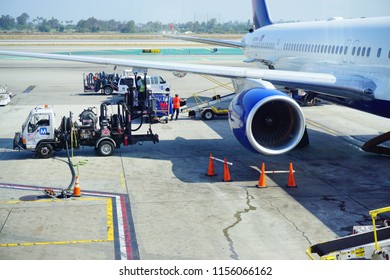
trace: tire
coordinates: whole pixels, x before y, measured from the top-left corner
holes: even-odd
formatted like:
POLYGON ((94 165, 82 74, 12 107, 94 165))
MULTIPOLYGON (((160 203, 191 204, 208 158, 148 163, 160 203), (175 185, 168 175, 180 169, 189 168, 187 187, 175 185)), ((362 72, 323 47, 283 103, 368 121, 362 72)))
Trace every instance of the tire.
POLYGON ((114 145, 111 141, 107 140, 102 140, 104 141, 100 142, 97 148, 97 151, 100 156, 110 156, 114 154, 114 145))
POLYGON ((209 109, 205 110, 202 114, 202 118, 205 120, 209 120, 213 119, 215 115, 213 111, 209 109))
POLYGON ((105 87, 104 87, 103 91, 105 95, 111 95, 113 93, 113 89, 111 87, 107 86, 105 87))
POLYGON ((36 151, 37 157, 40 158, 50 158, 52 156, 53 152, 53 148, 51 144, 46 144, 44 143, 39 145, 37 150, 36 151))

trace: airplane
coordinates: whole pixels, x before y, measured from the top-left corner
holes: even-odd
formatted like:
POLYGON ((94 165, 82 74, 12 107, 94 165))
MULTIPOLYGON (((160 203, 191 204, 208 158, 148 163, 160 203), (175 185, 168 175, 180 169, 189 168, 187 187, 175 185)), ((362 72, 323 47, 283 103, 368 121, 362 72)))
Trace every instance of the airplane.
MULTIPOLYGON (((236 94, 229 107, 229 123, 234 135, 243 146, 252 151, 267 155, 277 155, 285 153, 296 147, 309 144, 304 114, 298 103, 276 87, 283 87, 289 89, 301 89, 321 98, 329 98, 344 105, 384 117, 390 118, 390 93, 387 88, 390 84, 390 54, 388 38, 390 31, 390 17, 347 19, 336 18, 326 21, 283 23, 273 23, 265 0, 252 0, 254 27, 239 42, 226 40, 179 36, 174 37, 181 39, 210 44, 239 48, 243 48, 247 63, 255 63, 257 67, 234 67, 137 60, 111 59, 95 57, 4 51, 0 51, 0 55, 20 56, 130 67, 141 69, 155 69, 169 71, 180 77, 188 73, 202 74, 232 79, 236 94)), ((368 141, 362 146, 363 150, 376 153, 390 154, 390 149, 379 145, 390 139, 390 131, 368 141)))

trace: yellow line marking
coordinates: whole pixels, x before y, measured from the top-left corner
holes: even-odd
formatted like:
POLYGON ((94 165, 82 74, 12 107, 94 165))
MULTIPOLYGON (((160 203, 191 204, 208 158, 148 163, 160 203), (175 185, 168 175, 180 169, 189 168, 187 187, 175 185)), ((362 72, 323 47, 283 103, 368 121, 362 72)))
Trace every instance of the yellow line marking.
POLYGON ((40 199, 29 201, 18 200, 6 201, 0 201, 0 204, 10 204, 29 203, 46 203, 53 202, 57 203, 66 202, 70 200, 75 201, 81 201, 79 200, 88 201, 94 201, 103 200, 107 198, 78 198, 58 199, 54 199, 50 198, 52 199, 40 199))
POLYGON ((320 124, 316 122, 309 120, 306 119, 306 122, 311 125, 315 127, 319 128, 335 136, 341 135, 340 134, 340 133, 334 130, 320 124))
MULTIPOLYGON (((112 242, 114 239, 114 228, 113 213, 112 198, 77 198, 77 200, 94 201, 102 200, 106 200, 106 204, 107 230, 107 239, 98 239, 82 240, 60 241, 38 242, 33 242, 11 243, 0 244, 0 247, 10 247, 25 246, 48 245, 65 245, 72 244, 93 243, 112 242)), ((59 199, 43 199, 45 200, 31 201, 27 202, 45 202, 43 203, 51 202, 55 202, 62 201, 59 199)), ((20 203, 26 201, 20 201, 10 201, 0 202, 0 204, 15 204, 20 203)))
POLYGON ((112 199, 107 199, 107 227, 108 231, 107 240, 109 241, 113 241, 114 239, 114 233, 113 216, 112 199))
POLYGON ((120 176, 121 186, 124 190, 126 188, 126 184, 125 180, 124 175, 123 173, 120 173, 120 176))
POLYGON ((46 245, 60 245, 77 244, 86 243, 111 242, 112 240, 97 239, 95 240, 83 240, 63 241, 43 242, 32 242, 16 243, 0 244, 0 247, 8 247, 27 246, 46 245))

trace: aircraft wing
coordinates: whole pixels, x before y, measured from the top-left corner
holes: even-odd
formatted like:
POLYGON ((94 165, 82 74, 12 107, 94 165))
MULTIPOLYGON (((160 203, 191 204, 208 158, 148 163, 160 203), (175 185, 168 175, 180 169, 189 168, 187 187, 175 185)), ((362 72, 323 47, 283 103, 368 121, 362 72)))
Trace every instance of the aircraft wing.
POLYGON ((263 80, 280 83, 306 85, 310 87, 321 85, 325 87, 331 87, 336 81, 335 76, 327 74, 277 70, 262 69, 245 67, 235 67, 208 65, 179 63, 139 60, 135 60, 117 59, 83 56, 64 55, 24 52, 0 51, 0 55, 11 56, 16 56, 56 60, 79 62, 128 67, 144 69, 153 69, 169 71, 175 73, 188 73, 201 74, 236 79, 248 79, 263 80))
POLYGON ((164 37, 165 37, 182 40, 194 42, 205 44, 217 45, 220 46, 236 48, 242 48, 244 47, 243 43, 237 41, 225 40, 218 39, 204 38, 190 36, 174 35, 164 35, 164 37))

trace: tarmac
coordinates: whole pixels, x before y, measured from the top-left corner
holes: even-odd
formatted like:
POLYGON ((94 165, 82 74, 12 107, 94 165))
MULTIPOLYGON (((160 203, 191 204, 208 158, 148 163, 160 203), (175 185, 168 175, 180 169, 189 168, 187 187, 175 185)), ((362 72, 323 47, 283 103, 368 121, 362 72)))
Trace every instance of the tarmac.
MULTIPOLYGON (((249 152, 238 143, 231 132, 226 117, 221 117, 207 122, 197 118, 193 119, 182 113, 177 121, 154 124, 151 129, 160 136, 160 143, 156 144, 149 142, 117 149, 112 157, 99 157, 91 147, 74 150, 71 158, 79 176, 81 196, 54 200, 43 193, 43 189, 50 188, 59 191, 68 187, 71 177, 66 151, 57 152, 51 159, 38 159, 33 152, 11 150, 14 133, 19 131, 30 110, 39 105, 48 104, 53 107, 57 115, 57 123, 72 110, 76 118, 87 107, 99 107, 101 102, 121 97, 83 92, 83 73, 106 71, 113 72, 112 67, 79 63, 1 57, 0 62, 0 84, 6 84, 15 95, 10 104, 0 109, 0 260, 241 260, 308 260, 305 250, 311 245, 351 234, 353 226, 371 224, 369 210, 389 206, 390 190, 389 157, 363 152, 359 147, 367 140, 390 129, 390 120, 325 102, 303 108, 307 121, 310 145, 279 156, 266 156, 249 152), (263 162, 266 170, 289 170, 289 164, 293 164, 296 187, 287 187, 288 173, 266 174, 266 188, 258 188, 260 166, 263 162), (229 167, 231 182, 224 182, 224 163, 214 162, 216 176, 206 176, 211 152, 215 158, 226 159, 234 164, 229 167)), ((177 78, 167 71, 149 71, 163 77, 171 84, 172 94, 179 93, 182 98, 190 98, 195 93, 208 97, 230 93, 203 77, 189 74, 183 78, 177 78)), ((197 63, 228 65, 242 65, 243 56, 238 54, 230 55, 122 55, 112 57, 169 60, 197 63)), ((38 46, 2 46, 2 49, 49 52, 103 50, 108 46, 38 46)), ((218 78, 221 83, 229 83, 229 80, 218 78)), ((126 47, 114 47, 109 50, 122 49, 126 47)))

